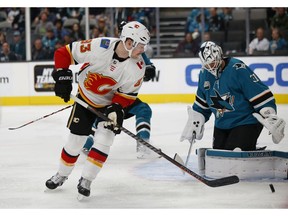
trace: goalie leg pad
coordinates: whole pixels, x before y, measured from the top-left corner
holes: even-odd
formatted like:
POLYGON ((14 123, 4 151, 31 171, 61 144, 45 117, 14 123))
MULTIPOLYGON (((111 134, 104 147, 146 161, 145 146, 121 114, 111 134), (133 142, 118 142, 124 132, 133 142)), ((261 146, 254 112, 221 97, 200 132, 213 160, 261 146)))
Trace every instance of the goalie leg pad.
POLYGON ((226 150, 207 149, 205 156, 206 167, 205 170, 205 175, 210 178, 219 178, 231 175, 237 175, 241 179, 274 178, 287 178, 287 174, 288 170, 287 166, 288 160, 288 152, 272 151, 242 151, 238 152, 226 150))
POLYGON ((208 148, 200 148, 197 150, 198 162, 198 167, 199 173, 200 175, 204 175, 205 173, 205 154, 208 148))

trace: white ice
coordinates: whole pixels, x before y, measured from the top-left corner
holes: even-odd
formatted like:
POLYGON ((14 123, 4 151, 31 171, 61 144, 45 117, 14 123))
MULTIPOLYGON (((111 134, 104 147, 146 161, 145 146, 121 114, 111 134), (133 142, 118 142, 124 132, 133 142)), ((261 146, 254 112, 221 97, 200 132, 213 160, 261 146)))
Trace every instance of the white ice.
MULTIPOLYGON (((61 151, 68 133, 66 122, 70 112, 70 108, 56 114, 40 120, 17 130, 8 130, 9 127, 16 127, 63 108, 65 106, 5 106, 1 108, 0 141, 0 209, 129 209, 134 209, 136 215, 140 213, 139 209, 232 209, 288 209, 288 180, 274 180, 242 181, 232 185, 214 188, 209 187, 188 174, 184 175, 178 167, 163 158, 140 160, 136 158, 136 144, 135 140, 123 132, 117 136, 111 150, 108 160, 92 185, 91 196, 87 199, 80 202, 76 199, 77 195, 77 184, 85 158, 81 155, 74 170, 62 187, 58 188, 54 191, 45 191, 45 181, 57 172, 58 166, 61 151), (276 192, 272 193, 269 187, 269 183, 273 183, 276 192)), ((172 157, 177 152, 185 161, 189 146, 188 142, 180 142, 179 139, 187 118, 186 104, 155 104, 151 105, 153 111, 152 124, 151 144, 162 150, 166 154, 172 157)), ((197 170, 195 150, 200 147, 211 147, 213 127, 213 118, 206 123, 205 128, 204 138, 194 144, 188 167, 192 170, 197 170)), ((259 139, 259 146, 266 146, 270 150, 288 151, 288 126, 285 130, 286 136, 280 144, 273 144, 268 131, 264 128, 259 139)), ((288 122, 288 105, 278 105, 278 114, 288 122)), ((135 134, 135 118, 124 121, 124 126, 135 134)))

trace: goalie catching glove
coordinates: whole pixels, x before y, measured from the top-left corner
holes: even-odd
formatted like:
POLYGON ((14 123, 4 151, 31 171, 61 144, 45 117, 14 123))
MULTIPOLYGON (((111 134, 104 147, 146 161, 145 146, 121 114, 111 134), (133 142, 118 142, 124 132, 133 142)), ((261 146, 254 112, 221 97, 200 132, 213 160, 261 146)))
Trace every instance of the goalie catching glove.
POLYGON ((193 134, 195 134, 195 138, 198 140, 201 140, 203 136, 205 120, 205 118, 201 113, 194 111, 190 106, 187 107, 188 115, 188 120, 184 129, 181 136, 180 140, 181 142, 186 139, 191 143, 193 140, 193 134))
POLYGON ((120 134, 121 132, 120 126, 121 127, 123 123, 124 113, 124 111, 121 105, 117 104, 118 103, 114 103, 106 107, 105 114, 111 121, 106 121, 104 124, 104 128, 106 128, 112 131, 116 134, 120 134))
POLYGON ((253 115, 263 126, 267 128, 272 135, 272 139, 275 144, 278 144, 284 137, 284 130, 286 123, 282 118, 280 118, 276 115, 276 111, 273 108, 269 107, 264 107, 258 112, 261 114, 255 113, 253 113, 253 115))
POLYGON ((54 89, 55 95, 61 97, 66 102, 68 102, 70 99, 70 94, 72 90, 72 86, 73 76, 72 71, 69 69, 57 69, 57 71, 55 70, 53 71, 52 76, 55 82, 56 82, 55 85, 54 89))

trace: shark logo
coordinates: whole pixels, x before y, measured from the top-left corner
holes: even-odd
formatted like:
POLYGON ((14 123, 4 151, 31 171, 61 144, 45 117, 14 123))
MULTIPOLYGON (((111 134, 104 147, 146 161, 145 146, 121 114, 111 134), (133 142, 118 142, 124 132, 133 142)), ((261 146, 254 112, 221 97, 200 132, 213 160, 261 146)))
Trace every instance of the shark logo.
POLYGON ((232 66, 236 68, 236 70, 243 68, 245 69, 246 67, 247 66, 243 63, 236 63, 232 66))
POLYGON ((223 117, 223 116, 225 112, 229 112, 234 111, 233 102, 234 104, 234 96, 231 96, 230 93, 227 93, 223 95, 220 95, 219 92, 214 89, 215 95, 216 96, 210 96, 212 103, 210 106, 215 109, 216 109, 217 113, 216 114, 217 119, 219 117, 223 117))

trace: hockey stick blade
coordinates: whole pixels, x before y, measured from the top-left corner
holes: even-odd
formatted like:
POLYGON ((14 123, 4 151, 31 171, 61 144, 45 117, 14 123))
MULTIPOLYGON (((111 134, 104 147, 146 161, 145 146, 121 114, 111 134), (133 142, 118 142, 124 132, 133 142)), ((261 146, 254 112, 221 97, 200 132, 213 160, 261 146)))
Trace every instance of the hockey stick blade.
POLYGON ((17 127, 11 127, 7 129, 9 130, 14 130, 19 129, 23 127, 33 123, 40 120, 48 117, 52 115, 62 111, 71 107, 73 105, 69 105, 69 106, 63 108, 59 110, 53 112, 49 114, 43 116, 39 118, 29 122, 17 127))
MULTIPOLYGON (((185 166, 177 161, 173 159, 159 149, 155 148, 155 147, 139 137, 131 132, 127 129, 122 126, 118 126, 121 130, 122 131, 139 142, 140 143, 144 145, 156 153, 163 157, 170 162, 185 172, 189 174, 200 181, 208 186, 213 187, 217 187, 229 185, 234 184, 239 182, 239 178, 236 176, 230 176, 219 179, 215 179, 211 180, 205 178, 201 176, 189 169, 185 166)), ((74 101, 93 113, 102 119, 106 121, 111 121, 110 119, 101 112, 100 112, 82 100, 71 94, 70 96, 74 101)))
MULTIPOLYGON (((210 180, 204 178, 200 176, 201 178, 202 179, 198 179, 207 185, 211 187, 216 187, 228 185, 232 184, 237 183, 239 182, 239 178, 236 176, 230 176, 218 179, 210 180)), ((180 156, 176 153, 175 152, 174 159, 175 161, 179 163, 183 166, 182 172, 184 173, 182 174, 189 173, 190 175, 194 175, 188 172, 192 171, 190 170, 184 170, 186 166, 187 169, 187 167, 188 166, 184 165, 184 162, 180 156)), ((193 177, 197 178, 196 176, 193 177)))

